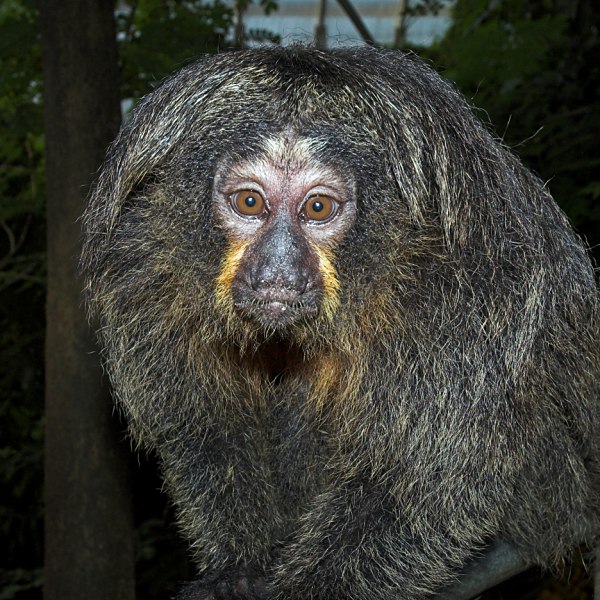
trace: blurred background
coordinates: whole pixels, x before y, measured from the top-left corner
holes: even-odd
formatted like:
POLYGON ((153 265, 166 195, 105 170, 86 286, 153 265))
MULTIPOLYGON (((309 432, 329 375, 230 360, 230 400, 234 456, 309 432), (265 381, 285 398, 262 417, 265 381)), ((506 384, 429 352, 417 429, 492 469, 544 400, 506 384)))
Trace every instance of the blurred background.
MULTIPOLYGON (((597 0, 142 0, 42 0, 0 0, 0 549, 0 600, 40 600, 44 587, 46 599, 165 600, 193 573, 173 522, 173 511, 165 499, 153 457, 132 453, 120 419, 111 407, 92 338, 86 328, 75 265, 79 235, 77 217, 106 148, 127 112, 164 77, 205 53, 268 43, 312 42, 324 47, 365 43, 414 50, 460 88, 492 131, 542 178, 597 257, 600 251, 600 7, 597 0)), ((591 599, 591 579, 578 555, 554 576, 530 571, 485 594, 484 599, 591 599)))

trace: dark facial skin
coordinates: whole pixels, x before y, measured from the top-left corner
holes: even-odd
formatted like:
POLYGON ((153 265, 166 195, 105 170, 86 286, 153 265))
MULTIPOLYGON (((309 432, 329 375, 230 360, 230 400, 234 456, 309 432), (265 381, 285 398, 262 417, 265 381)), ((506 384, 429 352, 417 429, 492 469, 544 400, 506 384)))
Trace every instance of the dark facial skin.
POLYGON ((353 183, 340 173, 310 158, 308 144, 304 142, 277 142, 272 143, 269 151, 255 160, 250 160, 220 169, 216 176, 214 199, 216 214, 231 245, 244 248, 242 257, 232 282, 231 291, 235 307, 245 317, 259 321, 266 329, 279 329, 292 324, 302 317, 310 317, 318 312, 323 298, 326 274, 322 258, 339 243, 355 219, 356 207, 353 183))

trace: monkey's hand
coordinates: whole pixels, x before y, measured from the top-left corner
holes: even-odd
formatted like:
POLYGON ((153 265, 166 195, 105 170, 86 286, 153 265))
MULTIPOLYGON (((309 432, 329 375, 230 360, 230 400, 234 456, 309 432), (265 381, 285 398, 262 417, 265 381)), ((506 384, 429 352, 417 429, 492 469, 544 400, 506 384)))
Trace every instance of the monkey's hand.
POLYGON ((264 577, 245 570, 239 570, 226 574, 222 574, 216 577, 205 578, 187 585, 177 594, 176 600, 267 600, 264 577))

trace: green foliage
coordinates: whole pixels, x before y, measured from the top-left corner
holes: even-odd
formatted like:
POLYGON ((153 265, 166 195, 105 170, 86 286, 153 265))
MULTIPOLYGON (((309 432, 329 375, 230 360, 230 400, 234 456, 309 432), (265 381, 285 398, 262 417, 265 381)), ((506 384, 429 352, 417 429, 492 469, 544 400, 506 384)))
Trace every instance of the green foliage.
POLYGON ((227 35, 233 24, 233 8, 221 0, 216 0, 212 3, 206 3, 194 0, 127 0, 119 4, 117 15, 118 36, 124 97, 138 98, 149 91, 149 83, 160 81, 169 74, 185 65, 200 54, 215 51, 224 44, 227 35))
POLYGON ((507 146, 514 148, 527 164, 545 180, 554 196, 592 246, 599 244, 600 210, 600 143, 596 133, 600 128, 600 107, 599 102, 600 70, 597 58, 600 54, 600 15, 593 0, 560 1, 534 0, 457 0, 454 10, 454 24, 443 41, 427 52, 436 64, 445 67, 444 75, 455 81, 460 89, 488 114, 507 146))
MULTIPOLYGON (((21 283, 43 283, 43 259, 39 252, 44 246, 31 238, 32 231, 43 222, 44 210, 43 145, 41 103, 41 81, 40 52, 36 28, 36 12, 30 1, 8 0, 0 6, 0 96, 0 223, 2 239, 0 243, 0 294, 9 286, 21 283)), ((29 289, 26 284, 19 289, 29 289)))
POLYGON ((37 37, 36 12, 32 1, 6 0, 0 6, 0 167, 0 365, 0 493, 0 537, 3 549, 0 570, 0 599, 23 598, 40 591, 42 552, 42 452, 43 432, 42 409, 43 403, 44 259, 45 233, 40 50, 37 37))
MULTIPOLYGON (((236 13, 243 13, 252 0, 238 0, 234 3, 218 0, 207 2, 200 0, 126 0, 119 3, 116 14, 124 98, 138 98, 148 92, 151 86, 196 59, 199 55, 229 48, 233 45, 233 31, 236 13)), ((274 36, 265 30, 248 32, 248 40, 273 40, 274 36)), ((260 0, 260 5, 267 14, 276 8, 275 0, 260 0)))

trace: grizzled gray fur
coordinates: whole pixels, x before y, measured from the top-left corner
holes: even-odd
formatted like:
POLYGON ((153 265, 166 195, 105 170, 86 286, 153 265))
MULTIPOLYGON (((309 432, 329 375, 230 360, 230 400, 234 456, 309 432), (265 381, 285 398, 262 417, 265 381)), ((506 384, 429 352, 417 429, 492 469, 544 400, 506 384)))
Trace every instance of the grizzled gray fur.
POLYGON ((141 102, 110 150, 86 212, 83 263, 90 316, 100 323, 99 335, 115 393, 137 443, 159 455, 166 484, 198 569, 199 579, 180 592, 181 599, 358 600, 422 600, 451 584, 466 563, 496 538, 511 542, 528 561, 554 568, 580 542, 594 543, 600 520, 600 443, 598 290, 586 251, 543 184, 486 130, 454 87, 410 54, 359 47, 327 52, 297 46, 248 50, 207 57, 179 72, 141 102), (247 215, 271 180, 284 189, 290 180, 302 182, 316 169, 319 186, 332 184, 339 193, 331 219, 346 219, 335 235, 319 222, 322 196, 294 222, 261 239, 279 214, 268 202, 259 216, 247 215), (234 207, 239 192, 227 193, 228 176, 274 172, 250 182, 253 198, 234 207), (256 274, 263 264, 269 289, 257 291, 256 274), (295 280, 308 278, 309 298, 295 280))

